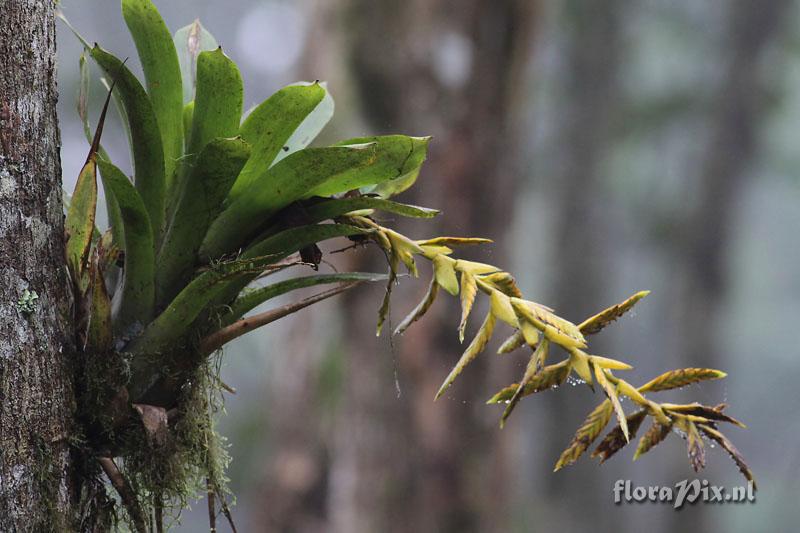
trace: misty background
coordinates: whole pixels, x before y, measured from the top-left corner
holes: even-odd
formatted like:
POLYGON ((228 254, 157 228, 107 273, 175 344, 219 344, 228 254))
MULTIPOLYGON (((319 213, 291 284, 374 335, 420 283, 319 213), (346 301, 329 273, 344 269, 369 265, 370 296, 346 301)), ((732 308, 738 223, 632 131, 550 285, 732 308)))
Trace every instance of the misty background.
MULTIPOLYGON (((524 399, 502 432, 497 426, 502 409, 483 402, 523 373, 527 355, 494 356, 494 342, 436 404, 432 395, 460 355, 457 301, 441 297, 427 317, 393 342, 373 334, 383 286, 362 287, 240 339, 224 351, 222 376, 238 393, 228 397, 218 428, 228 437, 233 461, 229 470, 240 532, 510 532, 589 529, 657 533, 681 529, 735 532, 795 530, 798 517, 800 419, 797 415, 800 350, 795 337, 800 305, 800 6, 787 0, 742 1, 366 0, 164 0, 155 2, 173 32, 199 18, 243 71, 246 110, 296 80, 327 80, 337 110, 319 143, 369 134, 400 133, 435 137, 417 185, 398 199, 444 210, 432 221, 391 221, 410 236, 458 235, 491 237, 496 243, 464 255, 511 270, 527 298, 547 304, 575 323, 643 288, 654 291, 633 312, 592 340, 593 352, 633 363, 630 380, 639 384, 667 370, 691 365, 728 371, 729 378, 658 395, 664 401, 728 402, 729 412, 749 426, 726 431, 755 471, 759 486, 756 504, 696 504, 675 512, 668 503, 613 504, 614 480, 630 479, 634 485, 668 485, 696 477, 731 488, 745 481, 721 449, 708 449, 708 467, 696 476, 688 464, 684 442, 673 436, 633 464, 633 445, 600 466, 588 457, 555 474, 551 468, 587 413, 601 400, 586 387, 563 387, 524 399)), ((59 22, 59 111, 65 188, 71 191, 88 149, 75 107, 80 45, 59 22)), ((117 2, 61 0, 62 11, 89 41, 96 41, 141 71, 117 2)), ((374 248, 325 257, 339 268, 383 272, 386 264, 374 248)), ((399 321, 426 291, 426 270, 419 280, 404 278, 393 302, 393 321, 399 321)), ((113 113, 103 143, 117 164, 130 170, 125 137, 113 113)), ((207 529, 206 502, 198 500, 176 531, 207 529)), ((95 121, 104 94, 93 65, 92 116, 95 121)))

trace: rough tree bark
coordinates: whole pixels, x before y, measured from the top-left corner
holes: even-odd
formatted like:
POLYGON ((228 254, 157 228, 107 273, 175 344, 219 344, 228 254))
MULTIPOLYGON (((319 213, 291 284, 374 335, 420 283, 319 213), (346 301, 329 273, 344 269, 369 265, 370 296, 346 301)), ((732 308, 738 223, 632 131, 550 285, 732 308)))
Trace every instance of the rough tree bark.
POLYGON ((72 508, 75 497, 69 445, 74 403, 70 359, 71 350, 69 293, 64 264, 62 196, 56 99, 54 3, 35 0, 9 0, 0 3, 0 531, 72 531, 72 508))

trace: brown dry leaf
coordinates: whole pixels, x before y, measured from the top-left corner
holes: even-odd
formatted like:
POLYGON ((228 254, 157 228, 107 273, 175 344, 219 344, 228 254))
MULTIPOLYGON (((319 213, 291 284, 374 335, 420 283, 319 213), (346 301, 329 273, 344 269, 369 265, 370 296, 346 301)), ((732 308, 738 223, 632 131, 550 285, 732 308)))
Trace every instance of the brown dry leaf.
MULTIPOLYGON (((591 454, 592 458, 599 457, 602 464, 626 445, 628 444, 629 440, 625 438, 624 434, 619 423, 615 428, 611 430, 591 454)), ((627 416, 626 420, 630 439, 634 438, 639 428, 647 415, 647 410, 643 409, 627 416)))
POLYGON ((705 449, 704 444, 697 427, 694 422, 681 418, 677 418, 675 422, 676 427, 685 432, 685 437, 687 444, 687 451, 691 465, 695 472, 698 472, 705 467, 705 449))
POLYGON ((168 435, 168 419, 166 409, 148 404, 131 404, 140 416, 148 441, 152 447, 157 448, 165 446, 168 435))
POLYGON ((722 412, 724 406, 718 407, 705 406, 696 402, 694 403, 681 405, 667 404, 662 404, 665 409, 686 415, 700 417, 713 421, 727 422, 738 426, 742 428, 746 428, 745 424, 722 412))
POLYGON ((697 425, 701 431, 707 436, 718 443, 731 457, 745 478, 753 484, 753 488, 756 489, 756 482, 753 473, 745 461, 741 453, 726 436, 717 430, 705 424, 697 425))
POLYGON ((578 429, 569 445, 562 453, 553 470, 556 471, 575 462, 592 443, 608 424, 613 412, 613 406, 609 400, 603 400, 587 417, 578 429))
POLYGON ((634 457, 635 460, 663 441, 669 433, 671 429, 671 425, 666 425, 656 421, 655 420, 646 433, 640 438, 634 457))

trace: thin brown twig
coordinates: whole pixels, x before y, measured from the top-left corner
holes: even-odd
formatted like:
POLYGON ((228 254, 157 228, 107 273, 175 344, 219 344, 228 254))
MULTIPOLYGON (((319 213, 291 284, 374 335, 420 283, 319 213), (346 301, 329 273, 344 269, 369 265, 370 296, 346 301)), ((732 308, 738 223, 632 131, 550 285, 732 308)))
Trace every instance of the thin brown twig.
POLYGON ((223 494, 222 494, 217 491, 217 496, 219 497, 221 509, 229 524, 233 533, 237 533, 237 530, 233 520, 232 515, 223 494))
POLYGON ((216 524, 215 493, 213 485, 210 478, 206 478, 207 498, 208 507, 209 527, 210 533, 216 533, 217 531, 216 524))
POLYGON ((163 517, 163 500, 161 494, 156 494, 158 495, 154 495, 154 510, 156 526, 156 533, 163 533, 164 522, 163 517))
POLYGON ((300 301, 285 305, 269 311, 239 320, 228 326, 221 329, 202 339, 198 348, 201 354, 207 355, 212 353, 228 342, 253 330, 277 320, 313 304, 336 295, 362 283, 362 281, 355 281, 339 285, 335 288, 315 295, 300 301))
POLYGON ((138 533, 147 533, 147 525, 141 509, 135 495, 126 482, 119 469, 111 457, 98 457, 97 459, 101 467, 109 479, 112 485, 119 495, 123 504, 131 517, 134 527, 138 533))

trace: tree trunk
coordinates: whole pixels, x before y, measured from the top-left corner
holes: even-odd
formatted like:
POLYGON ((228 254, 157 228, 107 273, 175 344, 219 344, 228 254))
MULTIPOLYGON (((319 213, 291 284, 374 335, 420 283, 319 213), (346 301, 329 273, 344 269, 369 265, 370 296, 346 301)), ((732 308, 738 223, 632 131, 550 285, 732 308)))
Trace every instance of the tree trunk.
MULTIPOLYGON (((547 301, 562 315, 577 323, 610 304, 602 290, 609 268, 607 257, 609 225, 607 203, 600 200, 603 196, 603 162, 611 146, 613 119, 618 109, 622 19, 625 9, 626 0, 615 0, 606 2, 568 2, 561 5, 560 18, 566 29, 559 34, 565 39, 563 93, 557 128, 558 165, 547 181, 557 205, 553 233, 554 245, 549 259, 554 268, 547 301)), ((600 530, 612 528, 608 516, 596 513, 575 513, 573 509, 601 509, 606 503, 606 485, 601 472, 593 470, 590 475, 580 478, 574 468, 553 474, 549 473, 577 427, 589 411, 603 399, 600 392, 587 400, 586 394, 546 394, 536 400, 543 405, 536 415, 541 425, 537 432, 530 432, 528 446, 533 446, 543 435, 551 435, 537 459, 545 463, 536 469, 543 473, 546 515, 541 517, 544 525, 578 531, 594 527, 600 530), (573 490, 579 481, 581 490, 573 490)), ((593 353, 608 353, 602 349, 604 338, 589 340, 593 353)))
POLYGON ((54 3, 34 0, 8 0, 0 3, 0 531, 72 531, 75 494, 69 443, 74 407, 71 362, 71 313, 64 252, 61 175, 56 100, 54 3))
MULTIPOLYGON (((752 174, 751 166, 759 154, 758 138, 763 119, 766 92, 760 66, 769 46, 778 37, 790 4, 785 0, 769 0, 755 4, 747 2, 732 3, 728 12, 727 29, 724 44, 730 56, 720 79, 708 137, 695 191, 693 204, 680 228, 683 239, 679 242, 675 254, 683 270, 683 287, 679 293, 682 310, 678 322, 679 352, 685 366, 725 368, 726 364, 719 350, 716 323, 728 291, 726 266, 728 249, 739 196, 752 174)), ((711 527, 706 506, 698 506, 689 513, 673 513, 669 531, 711 527)))
MULTIPOLYGON (((335 531, 442 532, 504 530, 510 504, 506 489, 510 471, 507 452, 513 428, 501 433, 497 427, 499 413, 483 405, 487 396, 512 379, 496 374, 500 362, 481 357, 473 363, 447 395, 434 404, 434 394, 463 349, 457 342, 458 301, 443 294, 423 320, 413 326, 396 344, 396 377, 387 340, 377 343, 371 331, 381 291, 355 291, 345 297, 348 316, 346 336, 347 380, 332 460, 330 508, 335 531), (402 393, 398 399, 395 378, 402 393)), ((377 2, 358 0, 350 3, 349 47, 358 96, 371 131, 434 135, 430 156, 417 185, 402 196, 402 200, 443 208, 446 214, 437 224, 396 222, 412 235, 460 235, 501 236, 511 222, 518 172, 514 167, 513 102, 527 54, 536 1, 437 1, 377 2)), ((405 280, 393 304, 397 317, 411 309, 428 283, 405 280)), ((487 250, 458 251, 498 265, 505 265, 502 242, 487 250)), ((484 308, 479 306, 470 322, 468 335, 474 332, 484 308)), ((362 268, 385 268, 376 263, 362 268)), ((508 363, 506 370, 518 370, 508 363)))

